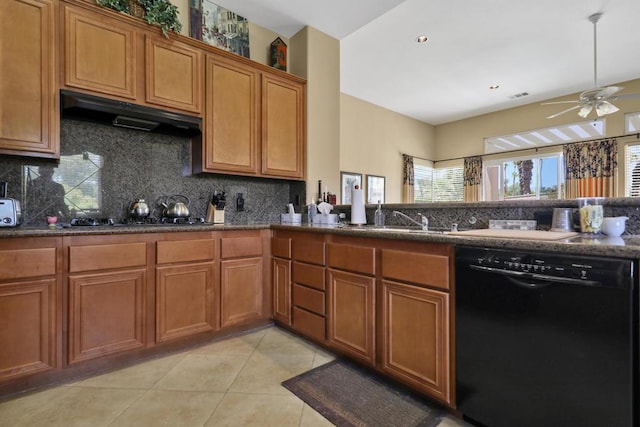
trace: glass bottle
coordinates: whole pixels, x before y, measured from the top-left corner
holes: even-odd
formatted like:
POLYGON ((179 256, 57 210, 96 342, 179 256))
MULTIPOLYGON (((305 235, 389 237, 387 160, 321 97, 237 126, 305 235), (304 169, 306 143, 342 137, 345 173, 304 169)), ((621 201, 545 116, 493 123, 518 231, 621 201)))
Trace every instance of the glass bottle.
POLYGON ((377 209, 375 212, 374 218, 374 222, 375 226, 384 226, 385 224, 385 216, 381 208, 381 203, 379 199, 377 209))

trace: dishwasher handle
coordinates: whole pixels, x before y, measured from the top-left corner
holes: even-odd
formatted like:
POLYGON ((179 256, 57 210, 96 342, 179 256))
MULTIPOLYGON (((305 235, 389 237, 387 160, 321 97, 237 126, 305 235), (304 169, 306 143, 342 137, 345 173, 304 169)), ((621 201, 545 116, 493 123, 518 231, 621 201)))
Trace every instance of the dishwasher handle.
POLYGON ((600 282, 596 281, 571 278, 534 273, 508 270, 470 264, 468 268, 475 270, 507 277, 513 283, 519 286, 530 289, 537 289, 545 287, 551 284, 562 284, 586 286, 601 286, 600 282), (526 280, 534 280, 539 283, 527 283, 526 280))

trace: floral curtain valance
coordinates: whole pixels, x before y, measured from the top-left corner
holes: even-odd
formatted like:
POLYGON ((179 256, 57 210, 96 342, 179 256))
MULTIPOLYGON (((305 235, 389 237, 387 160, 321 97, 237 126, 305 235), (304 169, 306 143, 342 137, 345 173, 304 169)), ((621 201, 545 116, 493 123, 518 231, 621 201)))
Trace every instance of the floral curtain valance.
POLYGON ((474 202, 480 200, 480 195, 482 179, 482 156, 476 156, 464 158, 463 178, 464 196, 464 201, 474 202))
POLYGON ((566 198, 602 196, 607 197, 615 196, 617 177, 617 161, 618 147, 616 139, 607 139, 599 141, 567 144, 563 146, 563 151, 565 164, 566 198))
POLYGON ((403 153, 403 188, 402 195, 403 203, 414 203, 414 157, 403 153))

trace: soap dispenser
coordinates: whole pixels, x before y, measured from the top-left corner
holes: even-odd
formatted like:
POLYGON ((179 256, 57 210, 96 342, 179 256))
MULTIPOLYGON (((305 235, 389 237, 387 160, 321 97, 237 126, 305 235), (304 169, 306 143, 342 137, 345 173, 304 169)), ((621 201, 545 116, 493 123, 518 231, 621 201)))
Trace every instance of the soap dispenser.
POLYGON ((375 212, 374 218, 374 222, 375 226, 384 226, 385 224, 385 216, 383 212, 382 213, 381 202, 379 199, 377 209, 375 212))

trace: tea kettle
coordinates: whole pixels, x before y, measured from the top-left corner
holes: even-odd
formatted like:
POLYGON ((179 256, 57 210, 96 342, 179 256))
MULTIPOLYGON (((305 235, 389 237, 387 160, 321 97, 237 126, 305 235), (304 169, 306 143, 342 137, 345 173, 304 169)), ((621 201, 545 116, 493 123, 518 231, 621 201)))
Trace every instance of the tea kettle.
POLYGON ((188 206, 190 204, 190 200, 187 196, 179 195, 174 195, 167 197, 166 201, 160 204, 165 208, 164 213, 165 217, 178 218, 182 218, 189 217, 190 212, 188 206), (176 200, 176 198, 182 198, 186 203, 181 202, 176 200))
POLYGON ((135 218, 145 218, 150 215, 150 210, 147 204, 144 199, 139 199, 131 204, 130 215, 135 218))

